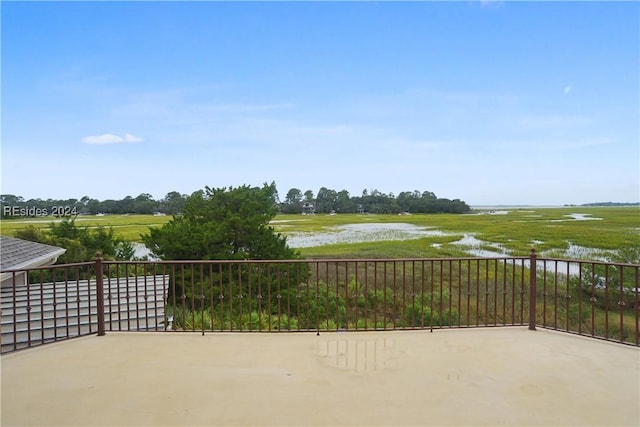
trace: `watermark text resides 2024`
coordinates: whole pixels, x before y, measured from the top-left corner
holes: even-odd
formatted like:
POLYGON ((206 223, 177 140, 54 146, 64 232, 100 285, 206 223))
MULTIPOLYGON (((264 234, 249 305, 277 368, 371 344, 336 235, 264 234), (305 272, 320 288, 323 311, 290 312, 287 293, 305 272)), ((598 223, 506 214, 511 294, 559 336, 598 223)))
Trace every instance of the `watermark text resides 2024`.
POLYGON ((23 206, 2 206, 2 217, 36 217, 53 215, 54 216, 73 216, 78 214, 77 208, 74 206, 53 206, 48 208, 23 206))

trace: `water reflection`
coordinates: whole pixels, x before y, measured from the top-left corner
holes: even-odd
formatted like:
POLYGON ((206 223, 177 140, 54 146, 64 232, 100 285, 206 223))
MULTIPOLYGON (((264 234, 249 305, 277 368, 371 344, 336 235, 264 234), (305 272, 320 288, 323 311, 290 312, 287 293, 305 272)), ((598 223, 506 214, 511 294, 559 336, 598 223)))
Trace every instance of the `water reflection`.
POLYGON ((159 259, 153 256, 151 252, 144 244, 136 242, 131 242, 132 245, 134 250, 134 256, 139 259, 147 259, 151 261, 159 261, 159 259))
POLYGON ((385 338, 374 339, 356 338, 351 339, 346 338, 335 339, 323 341, 318 344, 318 353, 329 366, 336 368, 359 373, 381 370, 391 366, 391 352, 393 343, 392 340, 385 338))
POLYGON ((346 224, 318 233, 306 233, 296 232, 286 233, 288 245, 293 248, 313 247, 332 244, 346 243, 373 242, 387 240, 402 240, 417 239, 428 236, 442 236, 448 234, 444 232, 430 227, 424 227, 406 223, 369 223, 365 224, 346 224))
POLYGON ((478 239, 474 235, 465 233, 462 239, 451 243, 453 244, 465 246, 469 247, 464 250, 472 256, 481 257, 505 257, 509 256, 508 251, 501 245, 494 243, 488 243, 478 239), (482 246, 488 246, 496 249, 494 250, 482 249, 482 246))

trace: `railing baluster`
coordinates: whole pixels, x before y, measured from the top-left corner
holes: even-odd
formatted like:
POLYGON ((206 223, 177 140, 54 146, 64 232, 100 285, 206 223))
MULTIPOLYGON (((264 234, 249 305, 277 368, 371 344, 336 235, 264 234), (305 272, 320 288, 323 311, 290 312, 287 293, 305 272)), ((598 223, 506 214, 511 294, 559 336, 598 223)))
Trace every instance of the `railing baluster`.
MULTIPOLYGON (((45 330, 46 332, 45 324, 46 308, 45 304, 44 291, 44 285, 43 281, 44 279, 44 275, 41 270, 39 275, 40 293, 40 297, 41 329, 40 333, 41 339, 41 344, 45 344, 45 330)), ((26 275, 28 276, 28 272, 26 275)), ((15 323, 14 326, 15 329, 15 323)))
POLYGON ((620 288, 619 290, 620 294, 618 304, 620 312, 620 327, 619 334, 620 338, 619 342, 624 342, 624 311, 626 303, 625 301, 624 282, 623 284, 624 279, 623 272, 625 267, 619 267, 619 280, 620 288))
POLYGON ((634 342, 636 346, 640 345, 640 323, 639 319, 640 309, 640 276, 639 272, 640 268, 635 268, 633 294, 634 292, 634 306, 633 310, 635 314, 635 332, 634 336, 635 338, 634 342))
POLYGON ((578 269, 579 267, 578 276, 577 294, 578 296, 578 334, 582 336, 582 326, 583 322, 582 313, 582 299, 583 291, 582 293, 583 283, 583 263, 578 263, 578 269))
POLYGON ((492 299, 494 310, 493 314, 494 320, 494 326, 497 326, 498 322, 498 285, 498 260, 494 258, 494 271, 493 269, 494 278, 493 283, 494 283, 492 299))
POLYGON ((98 330, 98 336, 105 336, 105 326, 104 305, 103 282, 103 262, 102 255, 103 254, 99 253, 96 258, 96 295, 97 301, 96 306, 97 310, 98 330))
POLYGON ((467 278, 466 293, 467 297, 466 306, 466 325, 469 326, 470 324, 470 304, 472 292, 471 291, 471 261, 469 258, 467 261, 467 278))
POLYGON ((344 264, 345 274, 344 284, 345 292, 344 302, 345 300, 345 319, 344 328, 347 332, 349 329, 349 311, 350 313, 349 306, 350 306, 349 301, 349 290, 350 280, 348 272, 349 270, 349 262, 345 260, 344 264))
POLYGON ((570 272, 570 264, 568 261, 566 264, 566 283, 565 298, 565 302, 566 310, 565 308, 566 326, 567 333, 570 329, 571 305, 571 292, 570 277, 571 279, 570 272))
POLYGON ((463 284, 462 271, 462 260, 457 260, 458 277, 457 282, 458 285, 457 290, 458 299, 457 308, 458 312, 457 319, 457 326, 460 327, 461 325, 462 302, 462 288, 463 284))
POLYGON ((604 292, 605 314, 605 329, 604 338, 608 340, 609 334, 609 286, 610 282, 609 277, 609 265, 605 265, 605 287, 604 292))
POLYGON ((448 261, 448 277, 449 281, 448 298, 448 310, 447 319, 448 327, 451 328, 452 326, 451 322, 452 316, 452 310, 453 292, 452 287, 453 283, 453 262, 450 258, 448 261))
POLYGON ((374 330, 378 330, 378 310, 379 312, 378 305, 378 268, 379 262, 374 260, 374 299, 373 297, 374 305, 373 316, 374 330))
POLYGON ((33 286, 17 286, 22 276, 13 271, 14 284, 3 290, 5 320, 13 318, 2 329, 1 345, 4 352, 95 332, 95 315, 102 316, 102 331, 98 320, 98 333, 104 333, 108 321, 109 330, 164 330, 170 323, 177 329, 195 331, 279 331, 412 329, 523 325, 543 327, 625 344, 640 345, 640 329, 638 310, 639 265, 631 264, 539 258, 532 252, 529 257, 484 258, 308 260, 116 261, 99 261, 31 269, 33 286), (93 295, 99 288, 103 294, 95 300, 103 307, 93 307, 93 295), (90 300, 84 301, 85 289, 92 295, 90 300), (528 322, 523 311, 528 303, 528 322))

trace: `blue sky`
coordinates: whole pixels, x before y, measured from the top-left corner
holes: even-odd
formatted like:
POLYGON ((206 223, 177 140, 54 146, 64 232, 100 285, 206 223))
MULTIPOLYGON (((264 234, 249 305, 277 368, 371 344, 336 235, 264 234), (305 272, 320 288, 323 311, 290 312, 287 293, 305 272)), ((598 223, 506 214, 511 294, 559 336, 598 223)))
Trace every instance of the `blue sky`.
POLYGON ((188 194, 204 187, 255 185, 275 181, 282 200, 291 187, 317 192, 321 186, 358 195, 366 188, 397 194, 402 191, 433 191, 438 197, 459 198, 472 205, 518 204, 551 205, 605 201, 640 201, 640 4, 636 2, 401 2, 184 2, 73 2, 17 3, 2 1, 2 192, 30 198, 77 198, 118 199, 150 192, 157 200, 173 190, 188 194))

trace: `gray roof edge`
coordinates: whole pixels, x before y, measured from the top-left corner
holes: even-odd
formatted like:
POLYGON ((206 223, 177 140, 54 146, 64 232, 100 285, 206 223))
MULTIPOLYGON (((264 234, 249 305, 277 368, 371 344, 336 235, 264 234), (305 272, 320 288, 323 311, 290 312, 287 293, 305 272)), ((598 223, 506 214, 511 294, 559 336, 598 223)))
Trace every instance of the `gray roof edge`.
POLYGON ((67 250, 64 248, 58 248, 36 258, 33 258, 25 262, 11 266, 11 268, 2 271, 3 273, 6 272, 25 269, 39 267, 45 265, 52 264, 56 262, 59 256, 63 255, 67 250), (54 260, 50 263, 47 263, 51 260, 54 260))

